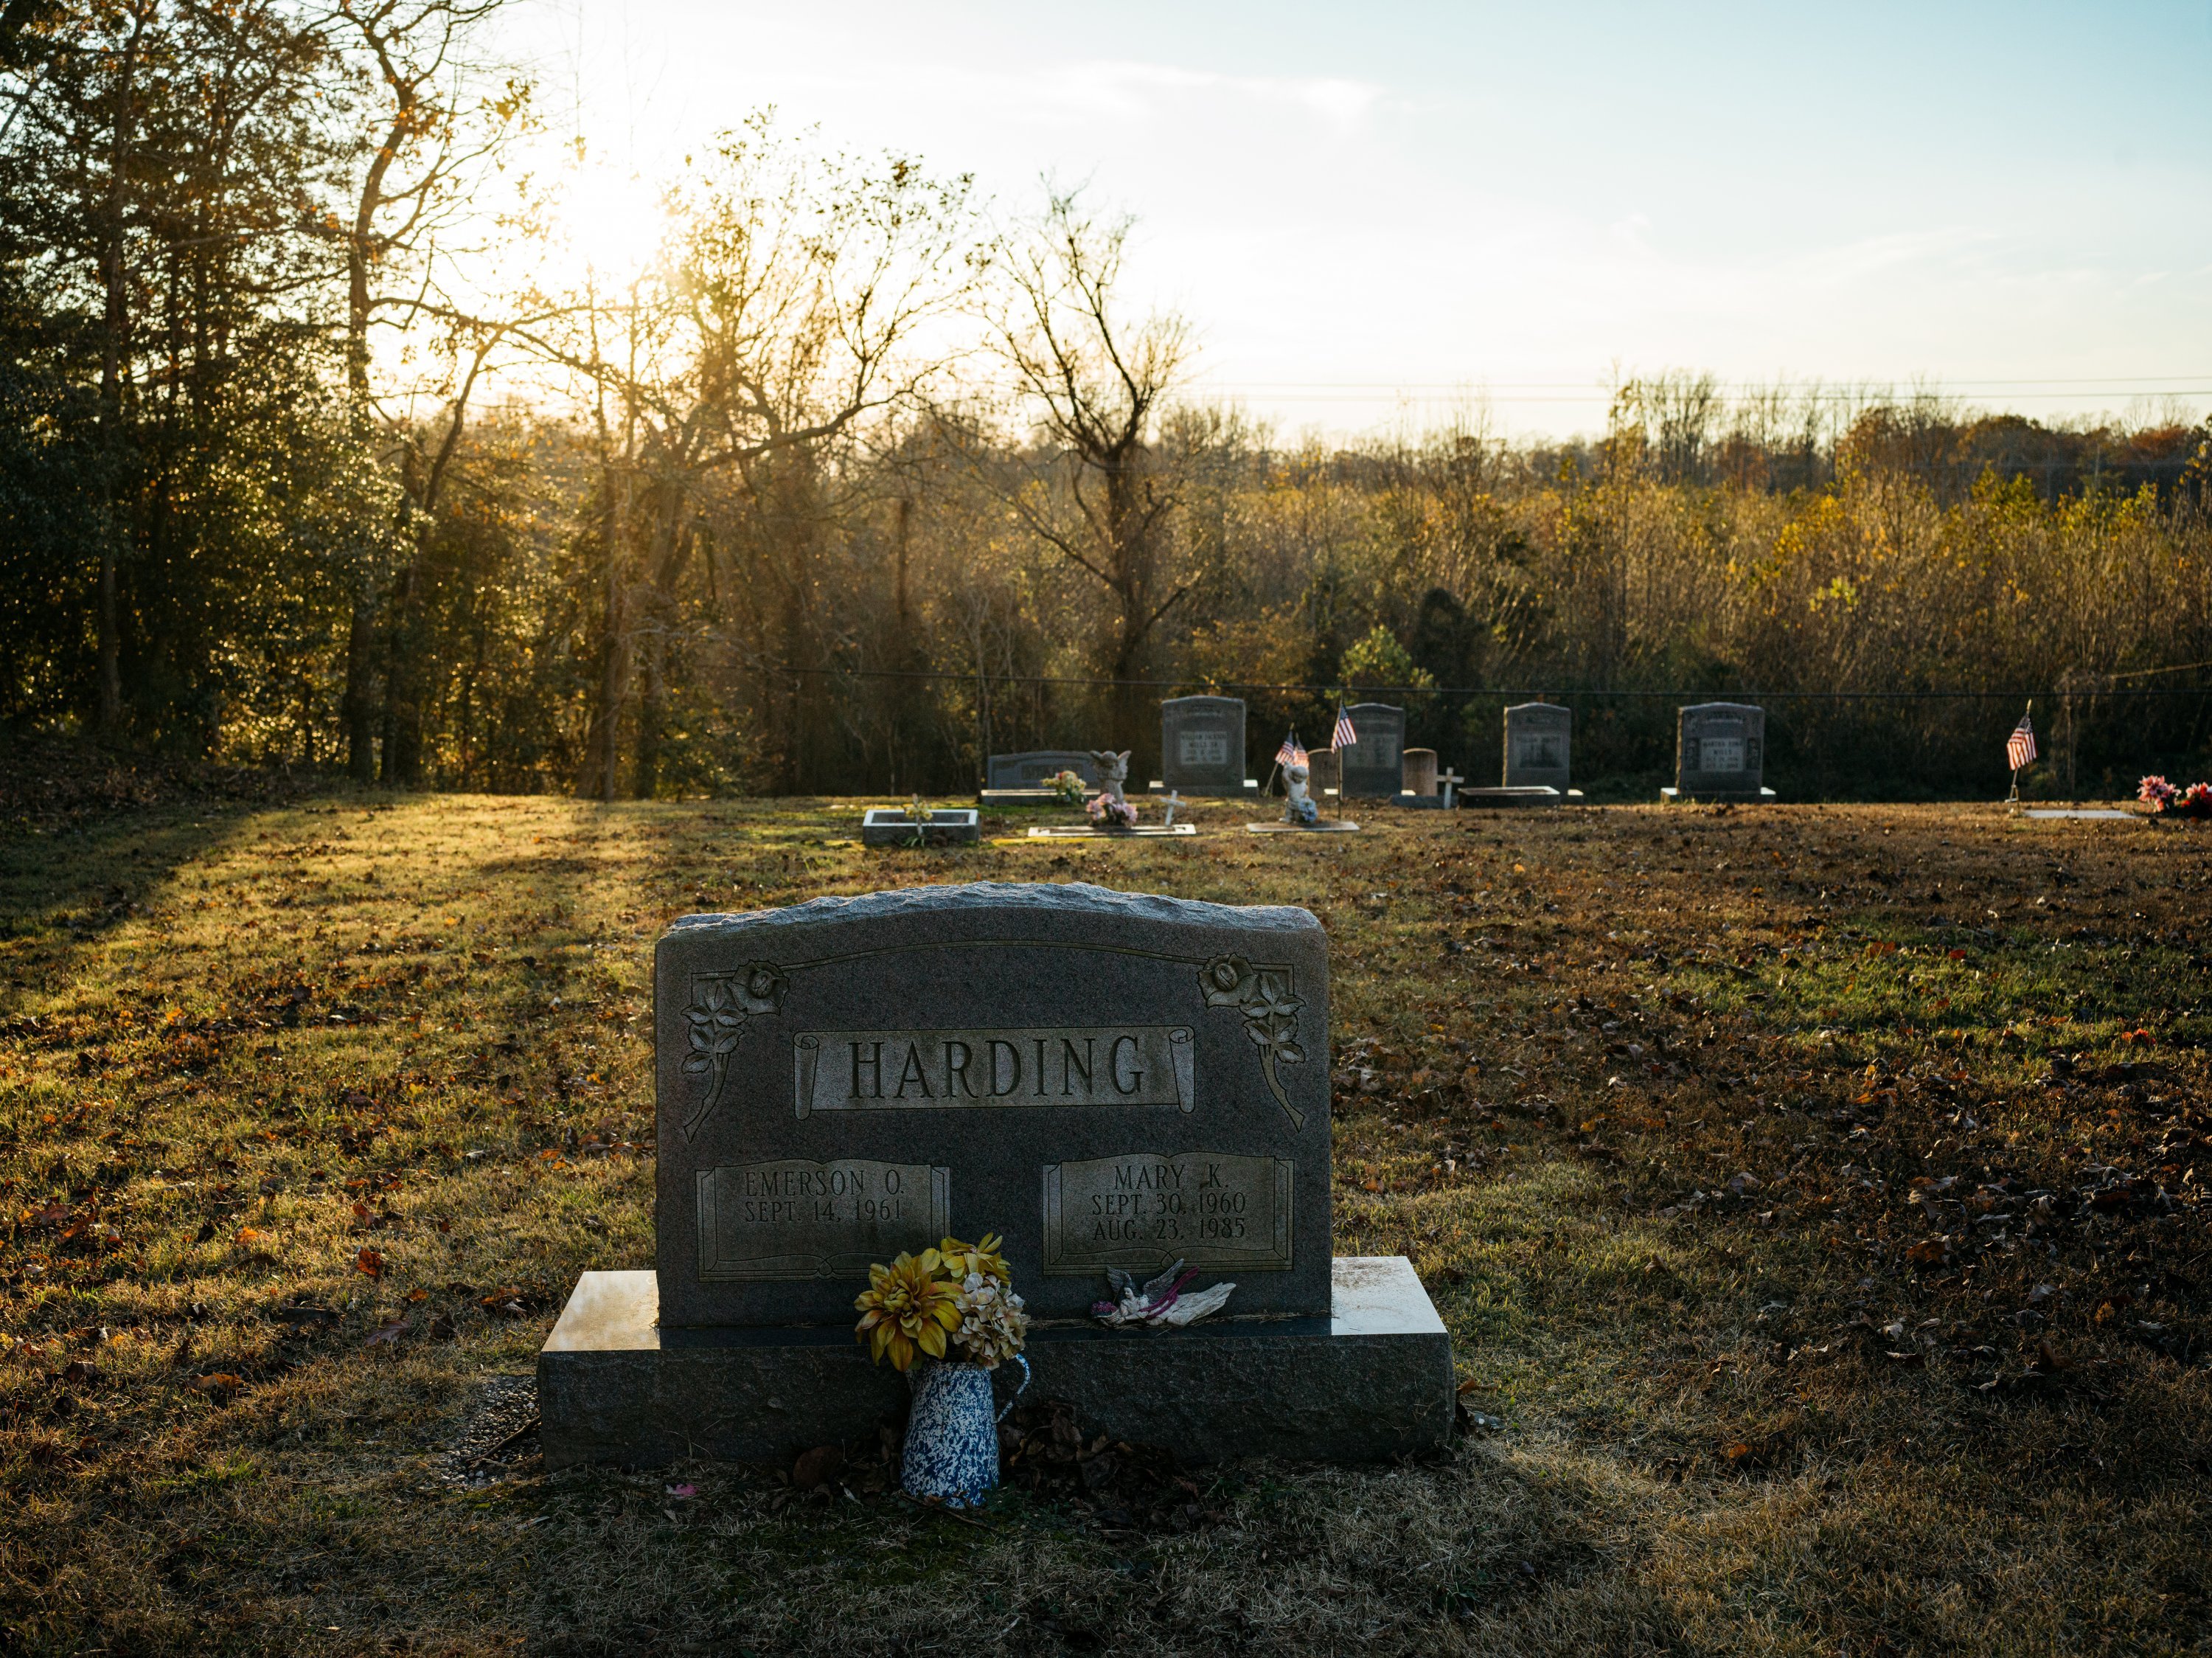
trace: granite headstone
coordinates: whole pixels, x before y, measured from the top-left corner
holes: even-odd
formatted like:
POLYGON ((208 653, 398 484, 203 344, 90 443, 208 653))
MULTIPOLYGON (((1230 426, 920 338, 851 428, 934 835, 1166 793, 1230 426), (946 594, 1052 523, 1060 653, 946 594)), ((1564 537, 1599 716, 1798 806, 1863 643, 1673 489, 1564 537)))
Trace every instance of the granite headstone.
POLYGON ((1200 695, 1165 700, 1161 704, 1163 778, 1164 789, 1189 796, 1239 796, 1246 794, 1246 709, 1242 698, 1200 695))
POLYGON ((1412 747, 1405 750, 1403 759, 1403 790, 1423 799, 1437 796, 1438 790, 1438 758, 1435 750, 1425 747, 1412 747))
POLYGON ((1033 1319, 1026 1352, 1039 1396, 1068 1401, 1088 1427, 1201 1462, 1254 1454, 1372 1461, 1441 1450, 1452 1433, 1454 1378, 1449 1334, 1404 1258, 1331 1258, 1328 966, 1323 930, 1303 909, 1229 907, 1081 886, 981 884, 818 899, 783 911, 684 918, 663 936, 655 957, 658 1270, 585 1271, 538 1358, 540 1439, 548 1467, 698 1457, 769 1462, 875 1432, 906 1405, 906 1382, 853 1340, 854 1301, 871 1264, 957 1236, 997 1232, 1033 1319), (1115 1266, 1146 1277, 1180 1259, 1198 1288, 1233 1281, 1228 1308, 1188 1330, 1108 1332, 1090 1314, 1115 1266))
POLYGON ((1678 711, 1678 748, 1677 792, 1683 796, 1741 796, 1757 799, 1762 793, 1765 710, 1754 705, 1714 703, 1682 707, 1678 711))
POLYGON ((1570 784, 1572 711, 1561 704, 1528 703, 1507 707, 1504 714, 1504 753, 1503 786, 1509 788, 1548 786, 1565 792, 1570 784))
POLYGON ((1340 751, 1345 794, 1348 797, 1395 798, 1404 786, 1403 771, 1405 710, 1395 705, 1366 703, 1352 705, 1346 711, 1358 741, 1340 751))
POLYGON ((1339 752, 1333 748, 1310 750, 1310 789, 1317 800, 1331 795, 1341 795, 1342 769, 1339 752))
POLYGON ((1088 751, 1047 751, 989 755, 987 766, 988 787, 993 789, 1032 789, 1044 787, 1062 771, 1073 771, 1081 777, 1087 788, 1096 789, 1098 784, 1097 769, 1088 751))
POLYGON ((1327 964, 1324 934, 1304 910, 1220 906, 1071 884, 928 888, 814 901, 786 911, 679 920, 659 944, 655 981, 659 1058, 658 1262, 662 1326, 767 1326, 846 1321, 869 1264, 956 1235, 997 1232, 1036 1317, 1082 1317, 1106 1291, 1109 1266, 1148 1276, 1181 1258, 1211 1281, 1233 1277, 1238 1313, 1324 1314, 1331 1282, 1327 964))

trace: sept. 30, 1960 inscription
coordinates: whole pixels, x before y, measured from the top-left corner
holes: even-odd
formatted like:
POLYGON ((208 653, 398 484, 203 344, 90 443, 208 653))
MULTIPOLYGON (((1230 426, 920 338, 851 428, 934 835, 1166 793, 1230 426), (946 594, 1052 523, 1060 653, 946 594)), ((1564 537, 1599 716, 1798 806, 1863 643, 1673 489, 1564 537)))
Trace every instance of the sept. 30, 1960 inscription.
POLYGON ((1097 1273, 1108 1265, 1150 1270, 1180 1259, 1197 1268, 1246 1271, 1289 1271, 1292 1264, 1291 1200, 1293 1163, 1286 1159, 1206 1153, 1166 1155, 1137 1152, 1117 1156, 1048 1165, 1043 1171, 1043 1263, 1048 1275, 1097 1273))
POLYGON ((821 1162, 784 1159, 702 1169, 697 1173, 701 1280, 709 1282, 865 1275, 870 1264, 931 1247, 950 1230, 950 1169, 858 1159, 821 1162))
POLYGON ((793 1037, 794 1106, 800 1119, 816 1112, 1006 1106, 1174 1106, 1188 1112, 1195 1106, 1194 1032, 1182 1025, 1094 1027, 807 1032, 793 1037))

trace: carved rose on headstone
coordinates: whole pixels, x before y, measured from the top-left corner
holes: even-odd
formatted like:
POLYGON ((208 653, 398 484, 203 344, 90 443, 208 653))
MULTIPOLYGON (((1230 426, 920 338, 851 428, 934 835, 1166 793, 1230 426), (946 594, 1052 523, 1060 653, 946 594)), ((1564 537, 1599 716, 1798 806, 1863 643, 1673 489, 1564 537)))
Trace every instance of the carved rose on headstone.
POLYGON ((774 964, 756 961, 728 974, 714 975, 697 981, 696 999, 685 1009, 690 1051, 681 1066, 686 1076, 705 1079, 703 1092, 683 1125, 687 1138, 691 1137, 719 1101, 727 1072, 729 1058, 738 1045, 747 1015, 767 1015, 777 1012, 789 984, 787 974, 774 964))
POLYGON ((1271 1092, 1297 1127, 1303 1125, 1304 1114, 1291 1105, 1276 1074, 1277 1063, 1302 1063, 1306 1056, 1297 1039, 1297 1015, 1304 1003, 1292 993, 1292 975, 1287 967, 1256 966, 1242 957, 1224 955, 1211 959, 1200 972, 1200 984, 1208 1006, 1235 1006, 1244 1015, 1244 1034, 1261 1050, 1261 1067, 1271 1092))

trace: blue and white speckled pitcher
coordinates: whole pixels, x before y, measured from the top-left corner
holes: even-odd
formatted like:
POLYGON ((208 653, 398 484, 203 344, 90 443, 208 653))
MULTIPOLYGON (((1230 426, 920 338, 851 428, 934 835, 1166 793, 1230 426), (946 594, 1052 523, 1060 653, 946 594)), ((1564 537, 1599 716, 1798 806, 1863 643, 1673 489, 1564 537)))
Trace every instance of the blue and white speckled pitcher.
POLYGON ((999 1484, 1000 1461, 996 1427, 1029 1383, 1031 1373, 1025 1357, 1017 1354, 1012 1362, 1022 1368, 1022 1380, 1005 1407, 994 1412, 993 1371, 972 1363, 922 1362, 908 1374, 913 1398, 902 1457, 902 1485, 916 1498, 939 1499, 956 1507, 974 1505, 999 1484))

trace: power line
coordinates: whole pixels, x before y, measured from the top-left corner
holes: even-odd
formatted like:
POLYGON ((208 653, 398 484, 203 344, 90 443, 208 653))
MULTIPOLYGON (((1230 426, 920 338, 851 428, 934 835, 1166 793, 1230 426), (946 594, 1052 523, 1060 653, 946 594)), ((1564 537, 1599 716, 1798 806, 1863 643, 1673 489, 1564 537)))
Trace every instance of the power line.
MULTIPOLYGON (((2123 687, 2021 690, 1778 691, 1693 689, 1624 690, 1411 686, 1361 686, 1356 694, 1416 697, 1499 698, 1558 701, 1642 699, 1778 701, 1890 701, 1997 700, 2212 696, 2212 687, 2123 687)), ((771 670, 796 676, 934 680, 1000 686, 1013 685, 1063 686, 1097 688, 1174 689, 1195 686, 1202 692, 1236 691, 1273 694, 1334 697, 1353 694, 1342 684, 1292 684, 1177 679, 1124 679, 949 670, 903 670, 778 665, 771 670)))

